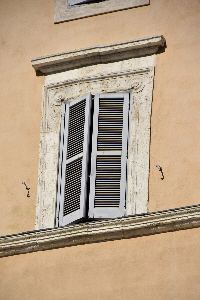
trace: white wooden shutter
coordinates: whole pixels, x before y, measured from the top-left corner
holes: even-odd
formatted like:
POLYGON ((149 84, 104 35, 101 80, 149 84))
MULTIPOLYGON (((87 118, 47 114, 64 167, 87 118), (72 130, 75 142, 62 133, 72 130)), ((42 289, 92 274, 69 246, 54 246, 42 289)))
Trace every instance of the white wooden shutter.
POLYGON ((112 218, 124 216, 125 210, 126 184, 128 141, 129 103, 129 93, 116 93, 114 94, 99 94, 95 95, 94 104, 93 132, 92 141, 92 159, 91 164, 90 187, 89 210, 89 218, 112 218))
POLYGON ((59 165, 58 182, 57 205, 57 226, 63 226, 81 219, 85 218, 86 214, 86 200, 88 173, 88 152, 90 132, 89 131, 90 124, 91 94, 89 93, 84 96, 76 100, 63 104, 62 115, 60 141, 60 150, 59 165))

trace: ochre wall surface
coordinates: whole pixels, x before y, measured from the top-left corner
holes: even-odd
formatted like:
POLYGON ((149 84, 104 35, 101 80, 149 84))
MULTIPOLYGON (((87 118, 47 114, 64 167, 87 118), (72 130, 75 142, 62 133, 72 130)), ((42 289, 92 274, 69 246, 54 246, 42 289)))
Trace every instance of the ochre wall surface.
POLYGON ((79 300, 122 300, 126 299, 135 300, 156 300, 199 300, 200 296, 200 278, 199 274, 200 266, 200 258, 199 253, 200 239, 196 237, 200 235, 200 228, 189 230, 167 233, 132 239, 77 246, 55 250, 25 254, 5 258, 1 258, 0 287, 0 299, 5 300, 19 300, 23 299, 32 300, 44 299, 45 300, 64 300, 68 299, 79 300))
MULTIPOLYGON (((41 109, 43 76, 37 76, 31 65, 31 58, 82 48, 162 34, 166 37, 167 44, 164 52, 157 55, 157 64, 155 72, 151 125, 149 200, 149 211, 155 211, 190 205, 199 204, 200 194, 200 89, 199 78, 200 62, 199 58, 200 48, 200 0, 151 0, 148 6, 111 13, 59 24, 53 24, 55 0, 0 0, 0 7, 0 125, 0 180, 1 184, 0 219, 0 235, 6 235, 35 229, 35 217, 41 109), (26 190, 21 181, 25 181, 30 188, 30 198, 26 198, 26 190), (165 178, 162 180, 156 164, 162 166, 165 178)), ((196 300, 200 299, 200 262, 199 253, 200 241, 199 237, 200 228, 131 239, 99 243, 13 256, 0 259, 1 270, 0 275, 0 300, 36 299, 71 299, 76 300, 121 299, 196 300)))

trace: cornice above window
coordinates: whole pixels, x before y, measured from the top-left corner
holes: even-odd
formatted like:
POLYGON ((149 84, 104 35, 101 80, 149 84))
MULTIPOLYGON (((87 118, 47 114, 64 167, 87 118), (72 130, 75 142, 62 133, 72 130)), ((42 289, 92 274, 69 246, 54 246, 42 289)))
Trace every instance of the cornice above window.
POLYGON ((101 0, 103 1, 81 0, 77 1, 71 0, 56 0, 56 5, 54 18, 54 22, 57 23, 73 20, 101 14, 117 11, 132 8, 138 7, 150 4, 150 0, 101 0))
POLYGON ((145 38, 132 40, 120 43, 111 44, 107 45, 103 45, 82 49, 50 55, 32 59, 32 65, 35 70, 40 71, 44 74, 48 74, 52 72, 56 72, 83 67, 89 65, 104 63, 137 57, 155 54, 159 48, 164 46, 165 40, 162 35, 158 35, 145 38))

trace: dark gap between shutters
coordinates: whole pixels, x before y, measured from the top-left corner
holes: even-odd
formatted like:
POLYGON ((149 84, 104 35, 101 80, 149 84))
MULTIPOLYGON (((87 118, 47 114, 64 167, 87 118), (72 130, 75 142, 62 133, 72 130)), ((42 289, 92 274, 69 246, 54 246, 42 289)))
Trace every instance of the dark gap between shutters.
POLYGON ((108 0, 68 0, 69 6, 74 6, 79 5, 90 4, 102 2, 106 1, 108 0))

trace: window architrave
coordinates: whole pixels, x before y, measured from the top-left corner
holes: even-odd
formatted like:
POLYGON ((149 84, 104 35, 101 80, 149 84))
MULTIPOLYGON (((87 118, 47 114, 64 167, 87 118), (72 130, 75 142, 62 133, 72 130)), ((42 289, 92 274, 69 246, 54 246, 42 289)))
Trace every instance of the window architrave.
MULTIPOLYGON (((133 215, 147 212, 148 200, 149 151, 150 139, 150 123, 153 83, 155 63, 155 53, 159 47, 151 49, 148 56, 143 57, 144 49, 137 50, 137 56, 130 58, 132 55, 127 47, 117 54, 118 58, 116 60, 116 53, 113 54, 113 44, 111 49, 114 60, 110 57, 108 61, 92 64, 77 68, 66 70, 66 61, 65 64, 65 71, 56 73, 54 64, 54 73, 46 72, 43 97, 43 107, 40 140, 40 153, 39 172, 38 191, 36 215, 36 229, 51 228, 55 226, 57 170, 59 146, 59 135, 61 115, 61 107, 62 103, 78 98, 89 92, 93 94, 102 93, 112 93, 130 91, 131 96, 130 123, 130 134, 128 155, 129 159, 128 168, 128 187, 126 209, 126 215, 133 215), (130 57, 124 60, 124 53, 127 58, 126 51, 130 57), (138 55, 140 52, 142 56, 138 55)), ((40 60, 41 70, 49 71, 49 67, 44 68, 44 59, 39 58, 32 61, 34 65, 40 60)), ((60 65, 56 64, 56 65, 60 72, 60 65)), ((100 46, 104 49, 109 46, 100 46)), ((105 55, 108 59, 108 50, 105 55)), ((95 57, 90 57, 91 61, 95 57)), ((51 60, 50 55, 47 59, 51 60)), ((163 47, 163 38, 161 44, 163 47)), ((74 52, 78 53, 78 49, 74 52)))

